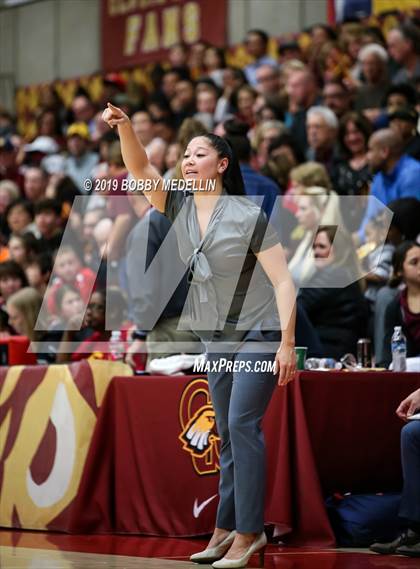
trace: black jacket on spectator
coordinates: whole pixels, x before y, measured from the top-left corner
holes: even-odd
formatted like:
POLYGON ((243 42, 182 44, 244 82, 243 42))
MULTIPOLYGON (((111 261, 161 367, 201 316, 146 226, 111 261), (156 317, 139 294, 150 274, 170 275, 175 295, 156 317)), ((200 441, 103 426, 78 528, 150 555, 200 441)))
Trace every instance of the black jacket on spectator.
POLYGON ((343 281, 343 273, 347 269, 331 265, 317 271, 313 278, 305 284, 305 288, 301 289, 298 296, 298 303, 304 307, 310 320, 318 332, 324 351, 323 356, 339 359, 346 353, 350 352, 356 355, 357 339, 364 335, 367 316, 367 306, 358 281, 342 288, 325 288, 326 284, 336 281, 343 281))

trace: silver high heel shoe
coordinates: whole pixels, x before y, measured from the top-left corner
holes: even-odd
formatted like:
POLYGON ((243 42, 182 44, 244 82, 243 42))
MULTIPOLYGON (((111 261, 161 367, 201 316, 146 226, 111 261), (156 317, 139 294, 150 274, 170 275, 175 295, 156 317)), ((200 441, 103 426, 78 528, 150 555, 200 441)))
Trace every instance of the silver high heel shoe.
POLYGON ((267 542, 267 537, 263 531, 254 541, 243 556, 238 559, 229 559, 223 558, 215 562, 211 565, 216 569, 238 569, 247 567, 248 561, 252 555, 258 552, 259 556, 260 566, 264 568, 264 562, 265 550, 267 542))
POLYGON ((194 554, 190 556, 190 560, 196 563, 206 564, 210 564, 217 560, 221 559, 226 552, 228 551, 234 540, 236 533, 234 529, 221 543, 214 547, 206 549, 200 552, 194 554))

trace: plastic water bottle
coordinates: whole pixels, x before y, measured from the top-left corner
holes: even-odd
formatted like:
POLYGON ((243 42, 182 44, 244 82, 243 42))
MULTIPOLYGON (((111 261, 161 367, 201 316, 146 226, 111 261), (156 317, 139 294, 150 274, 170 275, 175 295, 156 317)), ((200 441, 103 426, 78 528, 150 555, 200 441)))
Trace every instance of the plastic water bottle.
POLYGON ((113 361, 124 361, 124 356, 125 348, 124 343, 121 338, 121 331, 112 331, 111 338, 109 343, 110 359, 113 361))
POLYGON ((402 326, 395 326, 394 331, 391 342, 392 358, 392 365, 393 371, 397 372, 401 372, 406 371, 406 366, 407 344, 406 339, 402 331, 402 326))

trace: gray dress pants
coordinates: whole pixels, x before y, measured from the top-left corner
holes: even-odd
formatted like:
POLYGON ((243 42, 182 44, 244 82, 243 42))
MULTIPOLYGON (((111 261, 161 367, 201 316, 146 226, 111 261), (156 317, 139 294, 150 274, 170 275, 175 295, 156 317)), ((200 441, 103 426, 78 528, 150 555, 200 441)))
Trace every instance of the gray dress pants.
POLYGON ((252 342, 246 342, 233 354, 207 353, 208 361, 213 362, 223 358, 237 362, 244 362, 249 367, 238 371, 211 371, 207 374, 210 393, 215 414, 218 433, 221 438, 220 473, 219 494, 220 498, 217 515, 216 527, 230 530, 235 529, 241 533, 262 533, 264 526, 264 508, 266 477, 266 458, 264 437, 261 428, 261 422, 277 383, 278 375, 274 375, 272 371, 256 371, 255 363, 259 362, 260 369, 274 361, 275 355, 271 348, 260 352, 262 346, 260 342, 258 352, 252 352, 252 342))

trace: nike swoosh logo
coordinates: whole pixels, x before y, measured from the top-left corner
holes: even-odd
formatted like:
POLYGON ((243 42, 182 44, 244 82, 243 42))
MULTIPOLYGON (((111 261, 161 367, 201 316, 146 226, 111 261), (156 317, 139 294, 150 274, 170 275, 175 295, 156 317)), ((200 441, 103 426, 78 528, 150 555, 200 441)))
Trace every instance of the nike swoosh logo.
POLYGON ((217 494, 216 494, 211 497, 203 502, 199 505, 197 499, 195 499, 193 507, 193 514, 194 518, 198 518, 205 507, 213 501, 217 496, 217 494))

